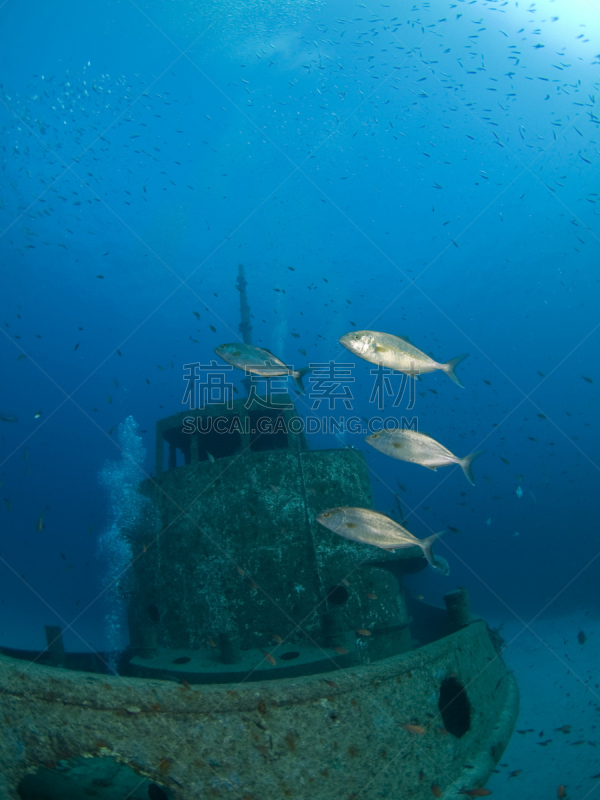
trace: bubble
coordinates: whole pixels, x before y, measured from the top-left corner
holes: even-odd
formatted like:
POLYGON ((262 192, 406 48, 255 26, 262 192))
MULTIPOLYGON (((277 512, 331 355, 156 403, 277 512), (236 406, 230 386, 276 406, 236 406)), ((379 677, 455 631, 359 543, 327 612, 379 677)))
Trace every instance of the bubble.
POLYGON ((139 483, 145 476, 143 469, 146 452, 142 439, 138 432, 138 423, 130 416, 117 427, 116 438, 121 448, 121 458, 117 461, 107 461, 99 476, 100 482, 108 492, 109 502, 109 527, 99 536, 97 550, 105 564, 104 584, 106 588, 105 597, 108 607, 105 617, 108 650, 112 653, 110 667, 116 673, 119 652, 126 645, 125 624, 126 617, 125 598, 128 589, 130 564, 132 559, 131 538, 143 516, 145 525, 154 517, 154 510, 150 500, 138 492, 139 483))

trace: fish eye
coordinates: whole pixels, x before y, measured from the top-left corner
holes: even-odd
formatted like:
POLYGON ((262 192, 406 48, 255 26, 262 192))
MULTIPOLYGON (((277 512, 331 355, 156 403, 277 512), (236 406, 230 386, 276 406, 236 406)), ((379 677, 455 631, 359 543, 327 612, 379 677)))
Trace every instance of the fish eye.
POLYGON ((331 516, 331 513, 329 512, 324 512, 322 516, 327 518, 331 516))
POLYGON ((355 340, 360 340, 361 337, 357 334, 355 334, 354 337, 355 340))

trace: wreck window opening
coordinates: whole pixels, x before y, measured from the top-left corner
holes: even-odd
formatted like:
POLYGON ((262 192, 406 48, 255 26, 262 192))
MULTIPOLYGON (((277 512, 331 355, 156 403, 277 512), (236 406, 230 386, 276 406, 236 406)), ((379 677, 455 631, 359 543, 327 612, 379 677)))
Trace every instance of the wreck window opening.
POLYGON ((443 680, 440 689, 438 705, 443 721, 445 729, 455 737, 460 738, 469 731, 471 723, 471 706, 464 687, 457 678, 452 676, 443 680))
MULTIPOLYGON (((196 431, 188 432, 183 428, 173 428, 166 430, 163 434, 162 465, 167 465, 166 470, 171 470, 194 463, 232 456, 241 451, 243 426, 241 417, 237 414, 230 416, 207 418, 198 418, 196 431)), ((160 448, 158 457, 160 462, 160 448)))
POLYGON ((198 459, 200 462, 209 460, 209 454, 215 459, 223 458, 233 456, 241 450, 242 446, 242 439, 240 433, 242 426, 239 416, 231 417, 225 430, 221 431, 212 428, 205 433, 198 433, 198 459))
POLYGON ((333 587, 329 590, 327 594, 327 598, 331 604, 336 605, 344 605, 348 600, 350 595, 346 587, 342 585, 338 585, 333 587))
POLYGON ((165 433, 163 441, 163 466, 165 462, 165 452, 166 454, 166 469, 171 470, 189 463, 191 447, 190 446, 190 439, 189 435, 182 434, 182 431, 173 430, 165 433))
POLYGON ((84 797, 102 796, 102 800, 121 800, 125 797, 166 797, 170 796, 148 778, 141 778, 130 766, 118 763, 113 757, 75 757, 60 762, 57 766, 39 766, 36 771, 25 776, 21 781, 17 789, 20 800, 31 800, 84 797))
POLYGON ((287 428, 284 414, 280 411, 261 408, 263 409, 249 410, 250 430, 250 452, 261 452, 269 450, 285 449, 289 448, 287 428))

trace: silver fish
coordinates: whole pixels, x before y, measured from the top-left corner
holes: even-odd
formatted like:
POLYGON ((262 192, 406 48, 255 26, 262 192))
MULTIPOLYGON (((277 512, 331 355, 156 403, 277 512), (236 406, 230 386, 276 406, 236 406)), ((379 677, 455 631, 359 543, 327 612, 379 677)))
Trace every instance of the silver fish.
POLYGON ((434 439, 424 434, 408 429, 393 429, 374 433, 366 437, 365 441, 379 451, 396 459, 418 464, 435 471, 440 467, 456 464, 460 465, 468 481, 474 486, 474 479, 471 467, 473 461, 486 451, 480 450, 472 453, 462 458, 456 456, 434 439))
POLYGON ((343 537, 357 542, 374 545, 388 551, 416 546, 420 547, 425 557, 433 568, 441 571, 443 564, 436 560, 432 552, 432 544, 446 532, 444 530, 424 539, 419 539, 393 520, 382 514, 369 509, 345 506, 331 509, 324 511, 317 516, 317 521, 325 527, 343 537))
POLYGON ((339 340, 341 344, 353 353, 367 361, 399 371, 414 377, 421 374, 441 370, 445 372, 459 387, 465 388, 454 372, 456 368, 469 354, 462 354, 445 363, 439 363, 401 337, 374 331, 358 331, 345 334, 339 340))
POLYGON ((9 422, 18 422, 18 418, 16 415, 6 412, 0 412, 0 421, 9 422))
POLYGON ((285 365, 281 360, 265 349, 242 343, 228 343, 215 348, 214 352, 225 361, 238 369, 267 378, 288 375, 292 377, 299 392, 304 395, 304 387, 302 383, 303 376, 310 371, 309 367, 296 370, 285 365))

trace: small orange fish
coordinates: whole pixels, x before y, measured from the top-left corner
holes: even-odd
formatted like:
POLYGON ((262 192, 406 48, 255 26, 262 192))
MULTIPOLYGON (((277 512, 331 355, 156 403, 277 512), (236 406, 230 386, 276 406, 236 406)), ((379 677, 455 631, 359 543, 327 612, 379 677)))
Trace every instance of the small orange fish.
POLYGON ((562 799, 566 797, 566 787, 562 784, 558 786, 557 793, 558 800, 564 800, 562 799))
POLYGON ((491 790, 485 788, 476 788, 469 790, 461 789, 461 793, 471 797, 479 797, 488 796, 492 794, 491 790))
POLYGON ((332 649, 338 653, 341 654, 348 654, 349 652, 346 648, 342 647, 333 647, 332 649))
POLYGON ((189 683, 184 679, 180 679, 180 683, 183 689, 187 690, 191 690, 191 687, 189 683))
POLYGON ((332 688, 337 689, 338 687, 338 685, 332 680, 326 679, 322 679, 332 688))
POLYGON ((236 568, 237 570, 239 575, 243 577, 245 576, 245 573, 243 569, 237 565, 236 564, 236 568))
POLYGON ((283 639, 278 635, 276 634, 272 634, 272 638, 276 643, 281 644, 283 643, 283 639))
POLYGON ((250 579, 248 579, 248 583, 249 583, 251 589, 256 590, 258 590, 258 587, 256 583, 250 579))
POLYGON ((509 778, 513 778, 518 776, 522 771, 522 769, 518 769, 520 770, 516 770, 509 773, 509 778))
POLYGON ((560 727, 553 730, 556 730, 554 731, 562 732, 566 734, 571 732, 571 725, 564 725, 560 727))
POLYGON ((348 587, 350 586, 349 582, 345 579, 342 579, 341 584, 342 584, 346 587, 348 587))
POLYGON ((367 598, 374 600, 377 599, 377 595, 374 593, 370 592, 366 594, 367 598))
POLYGON ((146 553, 147 551, 146 545, 147 544, 143 543, 143 553, 146 553))
POLYGON ((266 661, 270 664, 274 666, 276 665, 276 661, 274 657, 269 653, 266 651, 261 651, 265 657, 266 661))
POLYGON ((402 727, 410 733, 416 735, 421 735, 426 733, 426 730, 422 726, 409 724, 401 724, 402 727))
POLYGON ((371 636, 371 631, 367 629, 356 629, 356 633, 363 636, 371 636))
POLYGON ((441 788, 436 784, 432 784, 431 786, 431 790, 434 797, 438 798, 442 796, 441 788))
POLYGON ((208 641, 210 647, 215 647, 217 646, 213 639, 211 638, 209 638, 208 641))

